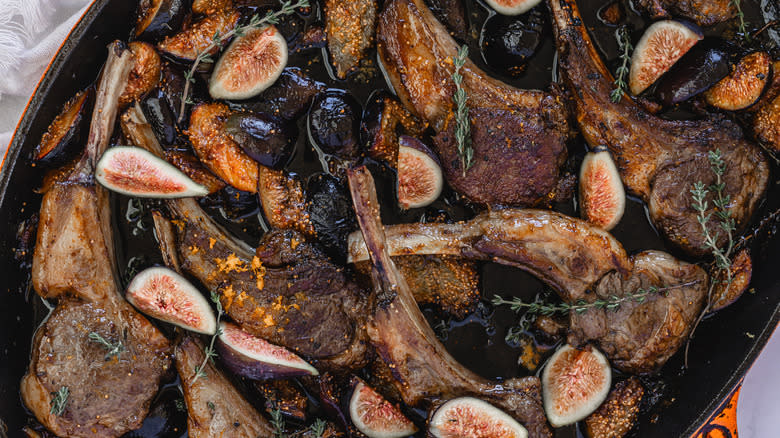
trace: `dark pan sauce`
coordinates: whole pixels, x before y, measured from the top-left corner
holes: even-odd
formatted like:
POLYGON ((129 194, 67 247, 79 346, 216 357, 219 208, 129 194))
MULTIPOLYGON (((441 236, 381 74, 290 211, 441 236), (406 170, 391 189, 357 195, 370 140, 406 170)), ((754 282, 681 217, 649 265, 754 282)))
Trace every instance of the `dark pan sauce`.
MULTIPOLYGON (((483 301, 475 312, 461 321, 453 320, 432 309, 424 309, 424 313, 452 355, 465 366, 486 378, 501 379, 529 375, 518 363, 520 348, 505 341, 506 331, 517 323, 517 316, 504 307, 495 309, 488 302, 493 295, 516 296, 528 301, 546 292, 545 286, 536 278, 517 269, 485 262, 480 269, 483 301)), ((158 201, 133 199, 116 194, 112 202, 116 225, 117 252, 123 286, 139 271, 162 262, 153 236, 151 211, 159 206, 158 201)), ((467 39, 472 59, 480 68, 518 88, 547 88, 556 77, 556 59, 549 14, 544 3, 537 7, 543 17, 542 40, 538 50, 528 61, 524 72, 512 78, 486 65, 480 50, 480 35, 489 10, 478 1, 466 0, 470 26, 467 39)), ((703 350, 717 347, 700 345, 691 352, 692 369, 684 370, 680 353, 671 359, 658 376, 642 377, 646 392, 638 425, 628 436, 654 436, 651 424, 672 420, 665 416, 667 411, 681 408, 678 401, 680 382, 707 365, 700 362, 703 350)), ((438 201, 426 208, 402 211, 396 205, 392 172, 375 163, 373 168, 378 185, 383 222, 387 224, 428 220, 433 217, 443 217, 452 221, 471 218, 478 209, 464 203, 447 187, 438 201)), ((376 61, 376 54, 372 53, 363 69, 342 82, 332 77, 324 49, 308 49, 291 55, 287 66, 301 67, 308 76, 334 89, 347 90, 364 106, 373 91, 388 88, 376 61)), ((228 188, 200 201, 201 205, 224 226, 250 244, 255 246, 266 228, 256 197, 228 188)), ((162 387, 142 428, 124 436, 141 438, 186 436, 186 412, 183 408, 181 391, 177 378, 162 387)), ((681 254, 666 246, 648 220, 644 204, 637 199, 629 198, 623 218, 612 233, 630 253, 648 249, 664 250, 682 258, 681 254)), ((600 22, 595 13, 608 2, 604 0, 579 0, 589 30, 607 64, 614 69, 618 53, 614 35, 617 27, 600 22)), ((297 121, 299 133, 294 156, 287 168, 304 178, 327 170, 326 159, 314 148, 307 133, 307 116, 303 115, 297 121)), ((761 228, 755 222, 754 259, 760 260, 776 231, 777 221, 767 219, 761 228)), ((307 17, 297 17, 279 26, 287 38, 314 22, 322 22, 321 11, 316 9, 307 17)), ((29 287, 29 274, 27 284, 20 286, 34 310, 33 317, 37 326, 47 315, 48 307, 29 287)), ((569 144, 568 171, 576 173, 586 150, 585 141, 579 136, 569 144)), ((633 27, 632 40, 637 42, 648 22, 627 6, 625 21, 633 27)), ((764 216, 780 207, 777 185, 773 184, 758 217, 764 216)), ((264 410, 262 399, 249 383, 236 379, 236 383, 260 411, 264 410)), ((749 23, 763 23, 758 5, 749 0, 743 0, 743 8, 749 23)), ((712 324, 727 323, 733 308, 707 319, 698 330, 704 333, 712 324)), ((576 426, 555 430, 556 438, 585 436, 576 426)), ((578 213, 576 201, 552 206, 557 210, 576 217, 578 213)), ((13 335, 27 343, 33 334, 25 331, 13 335)), ((19 268, 29 273, 29 250, 19 268)), ((421 425, 426 413, 412 411, 412 416, 421 425)), ((726 25, 707 30, 707 34, 721 34, 726 25)), ((28 426, 41 430, 28 411, 28 426)), ((171 326, 155 321, 168 334, 172 333, 171 326)), ((204 94, 201 83, 196 89, 195 98, 204 94)), ((251 99, 247 102, 234 102, 235 106, 251 105, 251 99)), ((532 338, 534 343, 549 349, 541 340, 532 338)), ((624 378, 619 372, 614 371, 615 380, 624 378)), ((10 413, 0 411, 0 418, 10 413)), ((681 111, 672 116, 681 117, 681 111)), ((424 431, 415 436, 424 437, 424 431)))

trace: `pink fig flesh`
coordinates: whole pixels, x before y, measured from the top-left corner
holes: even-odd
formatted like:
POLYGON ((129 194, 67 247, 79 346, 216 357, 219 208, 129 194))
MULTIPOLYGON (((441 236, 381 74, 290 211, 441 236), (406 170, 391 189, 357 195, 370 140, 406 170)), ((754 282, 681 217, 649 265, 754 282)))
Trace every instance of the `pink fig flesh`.
POLYGON ((637 44, 631 58, 629 77, 629 86, 632 94, 637 95, 646 89, 665 73, 672 65, 698 42, 703 36, 700 30, 696 29, 691 25, 671 20, 661 20, 649 26, 637 44))
POLYGON ((353 393, 350 400, 349 411, 352 422, 361 432, 370 438, 401 438, 414 434, 417 430, 416 426, 402 413, 398 407, 392 404, 358 378, 353 378, 353 393))
POLYGON ((443 188, 443 178, 441 169, 433 153, 418 140, 407 136, 400 136, 399 141, 398 162, 397 166, 398 184, 397 190, 399 206, 404 209, 417 208, 429 205, 439 197, 443 188))
POLYGON ((526 438, 528 434, 527 430, 510 416, 501 410, 480 399, 469 397, 460 397, 446 402, 438 408, 431 419, 429 429, 432 435, 437 438, 526 438))
POLYGON ((284 378, 319 374, 316 369, 297 355, 283 347, 272 344, 241 329, 238 325, 227 322, 221 322, 217 346, 221 358, 226 367, 236 374, 248 378, 258 380, 284 378))
POLYGON ((580 205, 583 218, 589 222, 607 231, 612 229, 622 218, 625 208, 625 191, 618 171, 608 151, 601 150, 588 153, 582 163, 579 179, 580 205))
POLYGON ((484 0, 499 14, 512 16, 522 14, 528 11, 541 2, 541 0, 484 0))
POLYGON ((169 198, 197 196, 205 196, 209 191, 204 187, 196 183, 174 166, 142 148, 127 146, 115 146, 107 150, 97 163, 95 174, 96 179, 104 186, 109 189, 126 195, 140 197, 169 198))
POLYGON ((129 284, 126 293, 126 299, 144 314, 195 332, 212 335, 216 332, 216 318, 208 302, 198 290, 182 276, 167 268, 161 267, 153 267, 138 273, 129 284))

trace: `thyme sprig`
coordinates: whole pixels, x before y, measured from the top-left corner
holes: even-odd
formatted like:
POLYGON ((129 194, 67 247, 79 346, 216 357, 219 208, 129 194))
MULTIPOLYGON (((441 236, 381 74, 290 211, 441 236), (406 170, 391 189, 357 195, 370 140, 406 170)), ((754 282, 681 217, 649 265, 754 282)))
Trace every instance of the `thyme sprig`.
POLYGON ((267 24, 278 24, 280 17, 290 15, 298 8, 305 8, 309 7, 309 0, 298 0, 294 3, 290 0, 283 1, 279 10, 273 11, 269 11, 262 17, 258 14, 253 15, 248 23, 244 25, 239 25, 222 35, 218 31, 213 35, 211 43, 197 55, 190 69, 184 75, 186 80, 182 96, 179 114, 179 122, 182 121, 187 104, 193 103, 189 98, 190 85, 195 82, 195 73, 200 63, 213 63, 215 62, 210 53, 214 49, 223 45, 221 44, 234 36, 238 37, 242 36, 249 30, 259 28, 267 24))
POLYGON ((216 324, 217 328, 215 333, 211 338, 209 346, 204 351, 205 356, 203 362, 195 368, 195 376, 193 379, 193 383, 201 377, 206 377, 205 367, 210 360, 213 364, 214 359, 217 355, 214 346, 216 338, 223 333, 220 324, 220 323, 223 312, 223 308, 218 294, 212 291, 210 296, 211 300, 216 306, 217 311, 216 324))
POLYGON ((56 416, 61 416, 65 409, 69 396, 70 392, 68 386, 63 386, 57 391, 51 393, 52 397, 50 404, 50 413, 56 416))
POLYGON ((106 350, 105 360, 108 360, 115 356, 118 357, 124 350, 124 346, 121 341, 111 342, 96 332, 91 332, 88 336, 89 340, 99 344, 106 350))
POLYGON ((319 418, 314 421, 310 427, 311 432, 315 435, 316 438, 322 438, 326 430, 327 424, 324 420, 319 418))
POLYGON ((640 288, 633 292, 620 296, 613 294, 604 299, 599 298, 591 302, 579 299, 573 303, 564 302, 559 304, 553 304, 538 300, 531 302, 525 302, 521 299, 516 297, 511 300, 507 300, 498 295, 493 296, 492 304, 496 306, 505 305, 509 305, 512 311, 517 312, 524 310, 526 314, 548 316, 556 314, 566 314, 573 312, 580 314, 584 313, 592 309, 603 309, 617 311, 623 303, 632 301, 640 304, 645 302, 650 295, 661 293, 667 296, 670 290, 692 286, 700 281, 698 280, 688 282, 671 286, 640 288))
POLYGON ((625 79, 629 72, 629 64, 633 47, 627 26, 621 26, 616 33, 616 37, 621 54, 620 57, 622 62, 616 71, 616 74, 614 84, 616 88, 611 92, 610 97, 611 101, 615 103, 619 102, 623 95, 627 86, 626 80, 625 79))
POLYGON ((457 57, 454 60, 455 70, 452 75, 452 79, 456 86, 456 90, 453 95, 453 99, 455 106, 455 115, 456 123, 455 136, 458 154, 462 164, 462 173, 465 178, 467 170, 473 165, 473 158, 474 152, 471 143, 469 112, 467 104, 468 96, 462 86, 463 77, 460 72, 465 63, 468 58, 468 46, 464 45, 458 49, 457 57))
POLYGON ((327 422, 319 418, 315 419, 313 423, 306 429, 299 430, 290 434, 286 433, 286 423, 283 417, 282 411, 278 408, 276 408, 271 411, 271 424, 273 428, 273 438, 293 438, 301 436, 309 436, 308 433, 311 432, 315 438, 322 438, 327 427, 327 422))
POLYGON ((744 13, 741 8, 741 0, 731 0, 730 4, 734 6, 737 11, 736 15, 739 21, 739 32, 747 43, 751 43, 751 38, 750 34, 746 29, 747 25, 744 17, 744 13))
POLYGON ((271 424, 274 429, 273 434, 273 438, 288 438, 285 430, 286 427, 285 422, 280 409, 277 408, 271 411, 271 424))

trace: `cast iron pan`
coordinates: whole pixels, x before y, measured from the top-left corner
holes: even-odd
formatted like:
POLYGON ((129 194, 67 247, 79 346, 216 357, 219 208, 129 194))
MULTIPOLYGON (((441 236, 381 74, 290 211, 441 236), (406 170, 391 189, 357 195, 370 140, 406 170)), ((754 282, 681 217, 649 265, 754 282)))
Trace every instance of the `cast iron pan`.
MULTIPOLYGON (((19 383, 27 365, 31 341, 36 325, 46 316, 46 309, 29 286, 29 266, 18 258, 17 231, 19 225, 39 210, 41 197, 34 190, 40 185, 43 171, 30 162, 30 154, 58 110, 73 94, 94 82, 105 59, 105 46, 114 39, 128 40, 133 25, 136 3, 124 0, 96 0, 63 45, 37 88, 22 119, 2 165, 0 177, 0 270, 3 276, 3 303, 0 307, 0 420, 6 423, 9 436, 20 436, 22 427, 32 422, 20 400, 19 383)), ((688 437, 698 432, 725 398, 731 394, 777 325, 780 317, 780 276, 775 272, 780 261, 780 239, 775 238, 776 224, 771 223, 756 234, 753 240, 754 273, 752 286, 756 293, 747 293, 736 303, 703 322, 690 349, 690 369, 682 367, 682 354, 675 355, 658 376, 643 380, 655 404, 642 413, 640 423, 632 435, 643 437, 688 437)), ((504 327, 489 327, 477 318, 462 324, 452 324, 446 347, 463 363, 486 377, 517 375, 516 354, 503 343, 504 327)), ((652 248, 666 249, 647 222, 642 205, 631 200, 623 221, 613 232, 629 252, 652 248)), ((542 286, 529 276, 504 267, 488 265, 483 268, 483 289, 492 293, 507 292, 525 296, 542 286)), ((552 75, 553 53, 552 41, 549 37, 524 77, 513 84, 526 88, 547 86, 552 75)), ((598 45, 608 60, 616 57, 613 30, 599 27, 594 14, 605 0, 580 0, 580 7, 598 45)), ((765 215, 780 207, 780 194, 773 183, 769 195, 759 214, 765 215)), ((754 23, 762 22, 757 0, 743 0, 742 5, 748 20, 754 23)), ((571 428, 556 433, 558 437, 574 437, 578 432, 571 428)), ((359 90, 354 93, 364 102, 368 90, 359 90)))

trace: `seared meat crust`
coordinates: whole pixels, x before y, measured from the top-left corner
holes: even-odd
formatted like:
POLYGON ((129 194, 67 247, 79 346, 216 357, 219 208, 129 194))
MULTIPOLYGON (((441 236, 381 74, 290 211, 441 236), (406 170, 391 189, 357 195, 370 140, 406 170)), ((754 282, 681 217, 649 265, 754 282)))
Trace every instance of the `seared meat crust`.
POLYGON ((644 10, 652 19, 670 18, 674 16, 680 16, 688 18, 694 21, 701 26, 709 26, 729 20, 736 16, 736 8, 732 5, 730 0, 637 0, 633 3, 641 10, 644 10))

